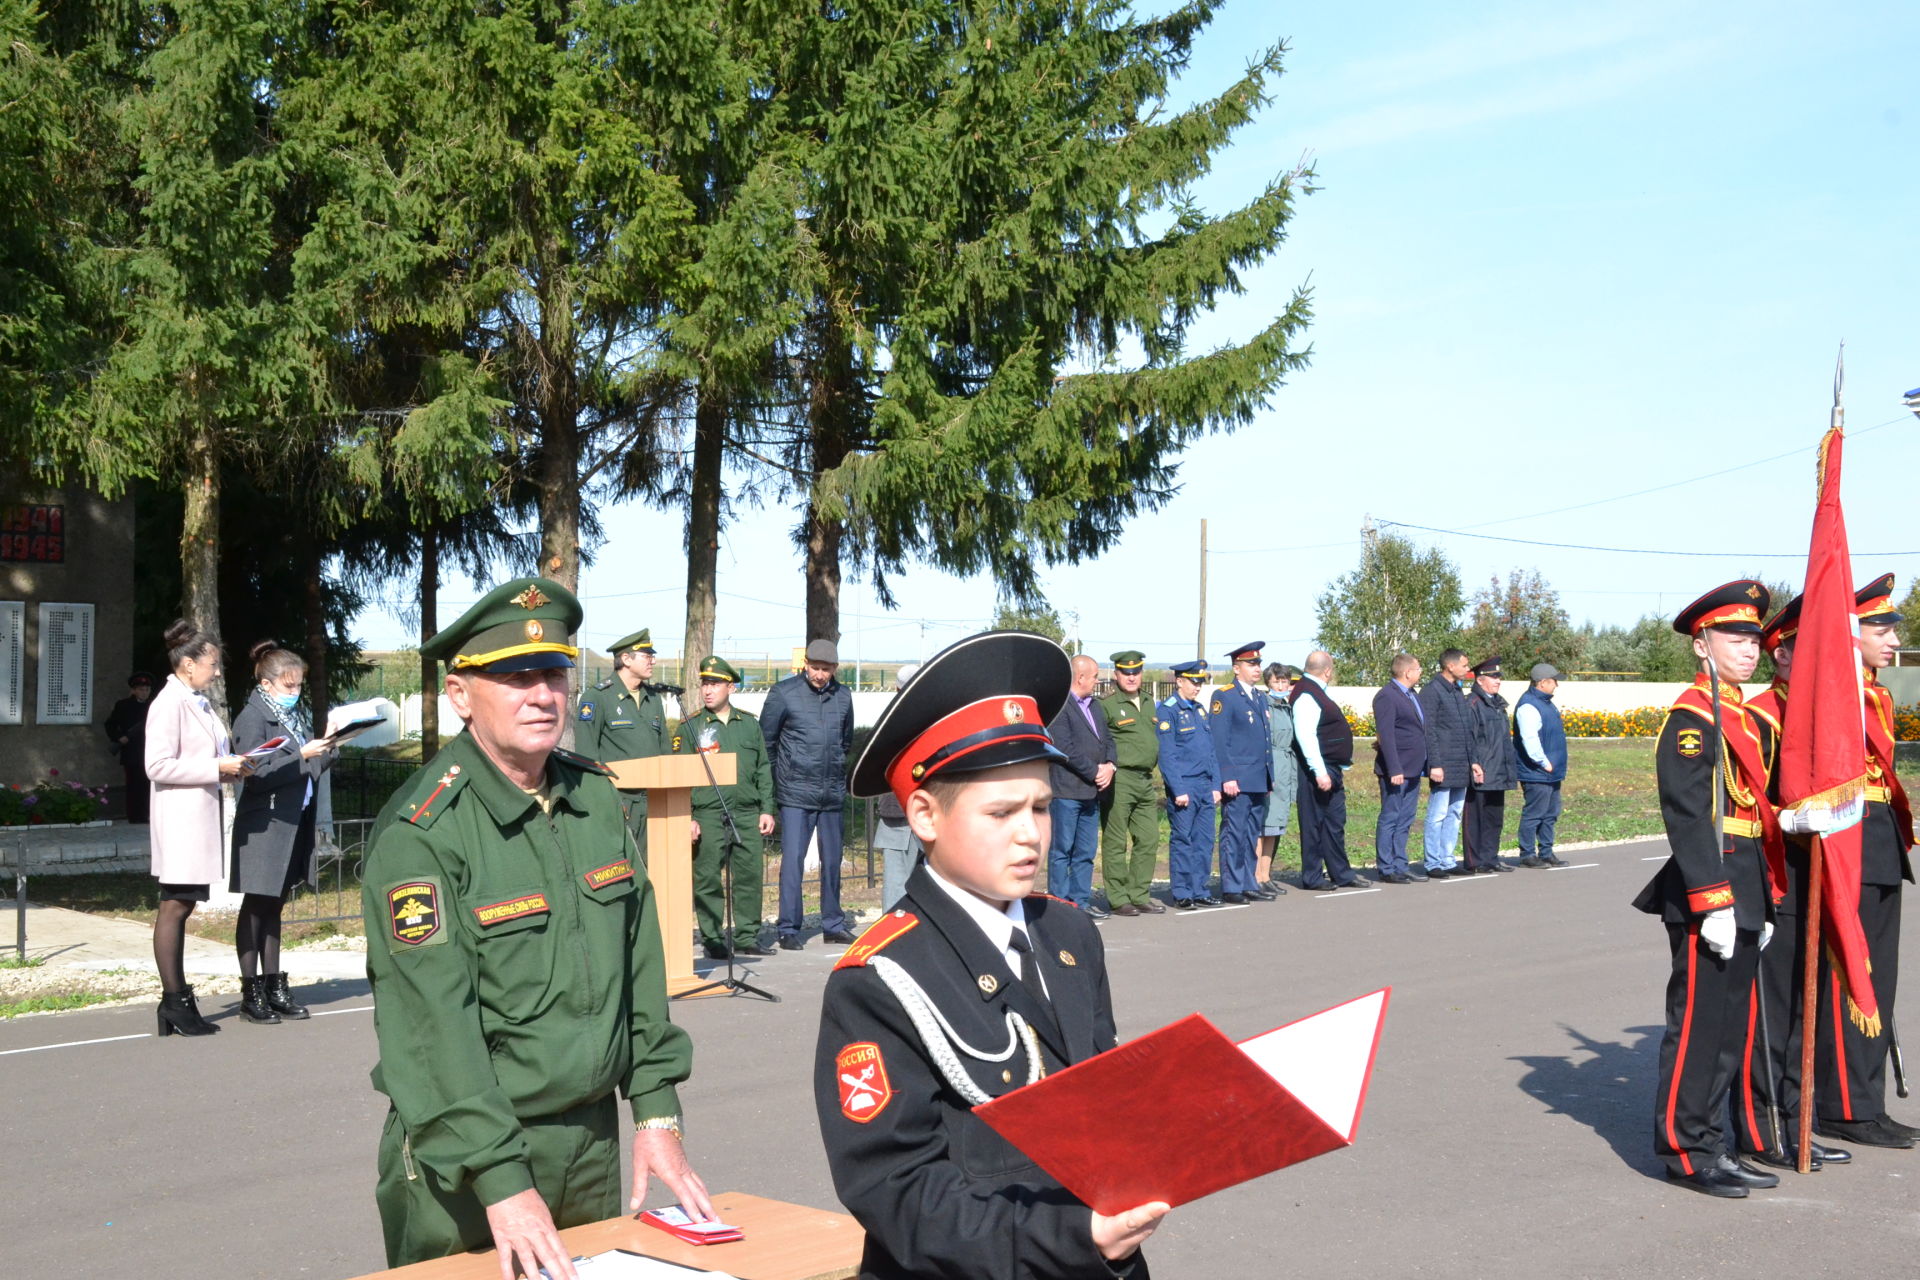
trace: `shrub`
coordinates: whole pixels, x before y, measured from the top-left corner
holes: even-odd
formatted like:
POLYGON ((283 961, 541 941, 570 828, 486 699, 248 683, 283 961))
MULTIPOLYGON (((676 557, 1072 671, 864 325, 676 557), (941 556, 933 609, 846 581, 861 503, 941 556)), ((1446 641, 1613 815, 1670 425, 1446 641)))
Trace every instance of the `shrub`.
POLYGON ((106 808, 106 790, 58 780, 56 769, 49 778, 38 782, 29 790, 13 784, 0 791, 0 826, 11 826, 80 823, 96 820, 106 808))

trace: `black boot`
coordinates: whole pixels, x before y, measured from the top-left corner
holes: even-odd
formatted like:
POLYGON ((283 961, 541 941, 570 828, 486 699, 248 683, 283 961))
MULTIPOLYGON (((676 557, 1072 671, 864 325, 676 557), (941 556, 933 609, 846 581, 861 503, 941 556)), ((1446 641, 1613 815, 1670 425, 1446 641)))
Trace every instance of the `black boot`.
POLYGON ((306 1007, 294 1001, 290 995, 287 975, 283 972, 263 975, 267 1005, 284 1019, 299 1020, 309 1019, 310 1014, 306 1007))
POLYGON ((157 1036, 164 1037, 176 1033, 189 1036, 215 1035, 221 1028, 200 1016, 195 1000, 193 986, 187 985, 178 991, 164 992, 157 1010, 157 1036))
POLYGON ((262 978, 246 978, 241 979, 242 989, 241 1016, 247 1021, 260 1024, 279 1024, 281 1019, 268 1002, 266 992, 266 980, 262 978))

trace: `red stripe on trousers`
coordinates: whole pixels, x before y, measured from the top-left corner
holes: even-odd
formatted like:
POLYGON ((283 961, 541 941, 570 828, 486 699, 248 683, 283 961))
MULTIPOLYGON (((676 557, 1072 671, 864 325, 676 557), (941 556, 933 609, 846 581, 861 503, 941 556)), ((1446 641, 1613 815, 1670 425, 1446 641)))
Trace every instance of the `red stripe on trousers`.
POLYGON ((1674 1124, 1674 1115, 1677 1105, 1677 1096, 1684 1071, 1694 1002, 1699 926, 1691 923, 1688 928, 1687 996, 1677 1047, 1675 1069, 1669 1092, 1665 1118, 1669 1145, 1678 1156, 1684 1174, 1690 1176, 1695 1172, 1688 1154, 1680 1146, 1674 1124))
POLYGON ((1836 1058, 1835 1072, 1841 1099, 1842 1120, 1850 1121, 1854 1119, 1850 1098, 1844 1028, 1843 999, 1837 971, 1830 972, 1831 994, 1830 1004, 1833 1021, 1833 1032, 1832 1036, 1836 1058))
MULTIPOLYGON (((1750 988, 1750 999, 1743 1059, 1743 1071, 1742 1094, 1748 1134, 1759 1136, 1761 1131, 1756 1120, 1752 1064, 1756 1019, 1756 1005, 1761 996, 1757 990, 1757 978, 1750 988)), ((1768 1067, 1771 1080, 1771 1063, 1768 1067)))

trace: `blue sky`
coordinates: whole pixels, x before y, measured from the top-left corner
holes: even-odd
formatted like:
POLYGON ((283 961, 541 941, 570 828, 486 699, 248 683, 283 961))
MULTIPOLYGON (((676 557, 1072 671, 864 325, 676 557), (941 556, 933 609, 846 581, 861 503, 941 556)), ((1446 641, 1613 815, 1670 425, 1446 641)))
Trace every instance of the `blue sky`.
MULTIPOLYGON (((1209 209, 1229 210, 1309 154, 1323 189, 1300 205, 1287 246, 1196 331, 1196 348, 1236 341, 1264 325, 1303 280, 1314 288, 1313 361, 1250 427, 1196 446, 1182 464, 1180 494, 1099 561, 1048 573, 1047 595, 1095 653, 1140 646, 1155 663, 1193 654, 1199 521, 1210 522, 1209 657, 1242 640, 1266 638, 1272 658, 1299 660, 1312 641, 1315 597, 1356 562, 1362 518, 1537 541, 1662 551, 1628 556, 1415 532, 1455 560, 1469 589, 1517 567, 1540 569, 1576 620, 1627 623, 1748 572, 1798 580, 1805 548, 1813 501, 1813 449, 1826 422, 1836 345, 1847 340, 1847 516, 1855 550, 1909 554, 1856 558, 1857 576, 1920 573, 1920 535, 1912 520, 1920 422, 1899 401, 1920 379, 1919 107, 1912 89, 1920 5, 1601 3, 1563 11, 1536 4, 1227 5, 1206 37, 1182 88, 1201 97, 1232 81, 1250 50, 1284 37, 1292 48, 1272 101, 1197 192, 1209 209), (1791 456, 1637 498, 1611 499, 1784 454, 1791 456)), ((584 641, 598 647, 642 625, 671 653, 683 628, 684 566, 680 515, 630 507, 604 512, 609 541, 583 579, 584 641)), ((801 642, 802 583, 789 510, 749 512, 727 529, 720 558, 719 646, 727 653, 781 653, 801 642)), ((912 659, 987 623, 995 606, 992 582, 917 569, 895 582, 901 608, 882 614, 866 585, 849 580, 843 595, 843 658, 912 659)), ((355 629, 371 648, 406 642, 396 618, 374 610, 355 629)), ((442 591, 443 620, 477 594, 459 579, 442 591)))

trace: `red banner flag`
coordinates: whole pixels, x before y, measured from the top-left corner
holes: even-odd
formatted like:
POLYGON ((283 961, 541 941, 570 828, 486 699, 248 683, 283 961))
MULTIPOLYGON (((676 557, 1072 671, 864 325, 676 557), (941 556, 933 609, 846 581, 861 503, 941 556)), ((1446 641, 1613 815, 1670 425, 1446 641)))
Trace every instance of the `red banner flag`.
POLYGON ((1822 924, 1835 967, 1846 987, 1849 1017, 1868 1035, 1879 1035, 1881 1020, 1871 980, 1867 944, 1857 915, 1861 886, 1861 823, 1865 809, 1866 755, 1861 664, 1856 647, 1857 628, 1848 544, 1840 493, 1843 433, 1837 426, 1826 433, 1820 445, 1817 505, 1813 523, 1803 602, 1790 673, 1791 710, 1786 719, 1780 751, 1780 791, 1783 807, 1825 805, 1834 814, 1834 829, 1821 839, 1822 924))

